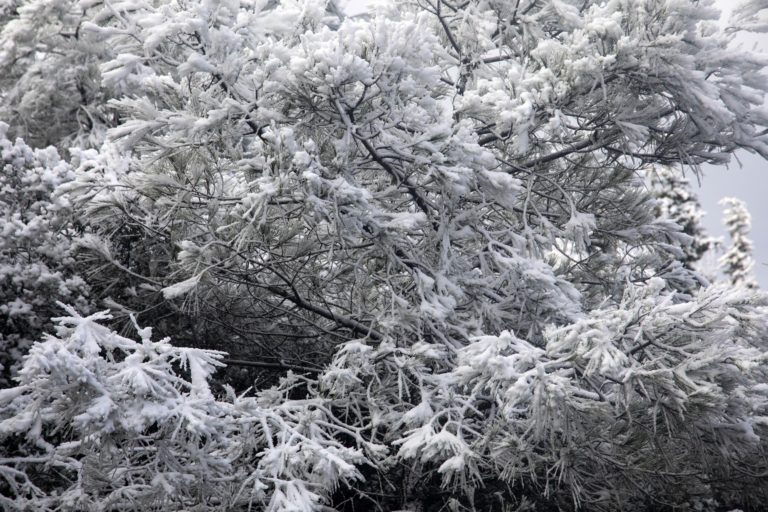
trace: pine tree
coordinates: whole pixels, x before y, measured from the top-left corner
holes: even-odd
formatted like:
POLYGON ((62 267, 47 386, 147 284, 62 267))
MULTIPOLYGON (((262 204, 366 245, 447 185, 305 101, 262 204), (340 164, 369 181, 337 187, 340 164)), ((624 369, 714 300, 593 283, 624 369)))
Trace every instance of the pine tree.
POLYGON ((702 224, 702 219, 705 214, 689 179, 678 170, 668 167, 660 166, 653 169, 651 176, 651 183, 659 203, 660 216, 669 218, 679 225, 684 233, 690 237, 690 243, 683 246, 684 256, 681 260, 690 268, 695 268, 695 265, 707 251, 712 249, 713 242, 707 235, 702 224))
POLYGON ((55 149, 33 150, 20 139, 13 142, 6 137, 8 125, 0 122, 0 334, 0 387, 10 384, 10 377, 17 369, 23 356, 32 344, 53 328, 52 317, 56 315, 56 300, 65 301, 86 312, 90 308, 89 288, 78 272, 73 252, 79 234, 73 216, 72 204, 56 194, 60 187, 74 179, 74 172, 71 166, 61 158, 55 149))
POLYGON ((682 253, 673 255, 674 260, 680 263, 685 269, 695 271, 690 276, 690 283, 677 283, 681 292, 692 293, 697 289, 708 282, 700 267, 701 260, 709 251, 713 251, 716 246, 716 242, 712 237, 708 236, 702 224, 702 219, 705 214, 694 190, 689 180, 681 170, 667 166, 657 166, 649 170, 649 182, 654 195, 657 200, 656 208, 659 218, 672 220, 689 239, 682 241, 679 249, 682 253))
POLYGON ((727 229, 732 242, 730 246, 721 258, 721 264, 725 273, 729 276, 731 283, 745 286, 749 288, 758 288, 753 272, 754 265, 752 241, 748 237, 751 226, 751 217, 745 203, 738 199, 729 197, 721 200, 720 204, 725 207, 723 222, 727 229))
MULTIPOLYGON (((340 510, 348 509, 497 510, 530 504, 540 509, 637 510, 690 507, 706 502, 748 508, 765 502, 767 418, 766 296, 757 289, 723 283, 706 286, 685 258, 692 239, 678 220, 662 214, 645 178, 651 166, 723 164, 738 147, 768 156, 762 57, 731 49, 710 2, 689 0, 403 2, 383 6, 367 19, 345 19, 320 0, 285 0, 281 2, 123 2, 83 5, 79 26, 96 36, 88 55, 111 116, 102 145, 81 141, 70 153, 74 177, 55 192, 78 212, 87 235, 77 241, 77 264, 93 295, 113 312, 85 318, 70 311, 62 329, 32 347, 17 387, 0 392, 0 432, 14 450, 1 458, 11 507, 52 508, 340 510), (261 371, 254 395, 227 392, 211 369, 224 360, 261 371), (170 342, 154 342, 142 324, 170 342), (82 476, 110 475, 109 482, 82 476)), ((74 129, 53 118, 48 134, 69 141, 74 129)))
POLYGON ((102 86, 99 66, 108 57, 114 57, 109 45, 103 43, 98 34, 89 30, 90 20, 99 19, 103 23, 109 20, 113 13, 111 6, 94 2, 86 3, 73 0, 7 0, 0 7, 0 120, 8 122, 11 138, 21 137, 36 148, 54 145, 64 153, 71 147, 98 147, 104 140, 106 129, 114 120, 106 102, 112 97, 110 89, 102 86))
MULTIPOLYGON (((268 510, 317 510, 325 494, 340 483, 361 478, 356 466, 365 462, 363 451, 343 446, 337 438, 353 434, 342 426, 335 427, 323 401, 295 401, 286 396, 297 382, 289 377, 280 388, 255 398, 238 396, 229 388, 223 401, 214 399, 208 380, 219 365, 223 353, 171 346, 167 339, 153 341, 151 328, 136 327, 139 341, 123 337, 101 324, 111 317, 104 311, 84 318, 71 308, 66 308, 69 315, 57 318, 57 334, 35 345, 27 356, 16 388, 0 391, 0 440, 5 448, 14 446, 15 456, 0 459, 0 505, 10 510, 204 510, 239 510, 261 503, 268 510)), ((360 441, 369 450, 377 449, 376 445, 360 441)))

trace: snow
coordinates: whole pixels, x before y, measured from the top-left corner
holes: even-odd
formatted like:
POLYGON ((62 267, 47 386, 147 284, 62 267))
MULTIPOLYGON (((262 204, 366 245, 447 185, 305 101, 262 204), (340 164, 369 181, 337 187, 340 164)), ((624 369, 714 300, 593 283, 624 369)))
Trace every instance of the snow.
MULTIPOLYGON (((321 0, 160 2, 15 0, 0 13, 0 154, 0 388, 0 467, 6 486, 0 507, 42 510, 126 508, 184 510, 489 510, 495 507, 641 510, 649 495, 672 508, 733 507, 768 500, 765 489, 746 475, 764 473, 768 418, 766 348, 768 299, 754 281, 746 207, 730 201, 727 219, 734 240, 723 261, 728 278, 702 275, 701 255, 713 245, 703 240, 695 197, 675 166, 723 161, 738 146, 767 154, 764 58, 731 47, 709 3, 681 0, 383 3, 360 16, 344 16, 346 7, 321 0)), ((762 31, 765 1, 758 0, 735 12, 741 24, 762 31)))
POLYGON ((185 295, 197 287, 203 274, 198 274, 185 280, 166 287, 162 289, 163 296, 167 299, 173 299, 185 295))

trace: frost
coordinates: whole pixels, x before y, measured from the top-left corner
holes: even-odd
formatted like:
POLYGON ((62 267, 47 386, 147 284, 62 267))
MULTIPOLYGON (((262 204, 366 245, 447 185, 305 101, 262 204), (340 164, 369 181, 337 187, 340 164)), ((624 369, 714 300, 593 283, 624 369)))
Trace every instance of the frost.
POLYGON ((591 245, 591 241, 590 236, 596 227, 596 221, 593 214, 578 212, 572 212, 570 219, 564 226, 564 230, 567 237, 575 242, 578 249, 583 250, 591 245))
POLYGON ((200 281, 202 274, 199 274, 185 280, 166 287, 161 290, 165 299, 173 299, 184 295, 196 288, 200 281))
POLYGON ((386 215, 380 222, 381 226, 388 229, 410 231, 420 227, 428 221, 426 217, 423 213, 419 212, 417 213, 391 213, 386 215))
MULTIPOLYGON (((0 387, 0 459, 0 509, 56 510, 473 510, 518 509, 641 510, 653 502, 671 509, 751 507, 768 499, 761 477, 766 472, 768 299, 753 280, 746 207, 731 200, 725 217, 734 241, 723 258, 727 279, 704 267, 719 248, 702 232, 696 194, 684 175, 705 163, 725 163, 737 147, 768 156, 765 58, 731 45, 737 25, 721 30, 713 3, 689 0, 383 1, 358 17, 325 0, 149 2, 78 0, 11 0, 0 5, 0 214, 0 387)), ((765 0, 749 1, 733 11, 738 28, 763 31, 765 0)))

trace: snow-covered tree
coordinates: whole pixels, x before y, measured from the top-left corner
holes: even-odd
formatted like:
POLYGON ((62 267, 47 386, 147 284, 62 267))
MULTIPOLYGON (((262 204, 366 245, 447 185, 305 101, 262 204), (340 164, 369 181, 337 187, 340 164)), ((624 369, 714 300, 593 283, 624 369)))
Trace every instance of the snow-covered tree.
POLYGON ((660 165, 650 168, 648 174, 648 182, 657 201, 655 214, 662 219, 668 219, 678 225, 687 239, 676 242, 677 250, 673 247, 669 248, 669 265, 682 266, 686 270, 680 275, 686 277, 673 284, 682 293, 691 294, 714 278, 710 260, 715 257, 715 252, 719 245, 719 240, 708 236, 702 224, 702 219, 705 214, 689 179, 680 168, 660 165))
MULTIPOLYGON (((101 338, 83 365, 98 367, 96 392, 84 390, 68 375, 65 397, 82 396, 80 416, 104 396, 130 411, 169 397, 184 407, 159 411, 177 429, 143 420, 88 434, 78 416, 54 418, 8 466, 19 490, 11 503, 57 507, 63 496, 77 495, 75 507, 130 508, 167 508, 230 509, 251 504, 273 510, 361 509, 492 510, 532 506, 604 510, 691 506, 710 499, 741 508, 764 502, 766 461, 766 298, 758 289, 704 284, 685 259, 692 240, 679 219, 663 214, 645 176, 651 167, 724 163, 737 147, 768 155, 764 58, 730 48, 710 0, 493 0, 400 2, 382 6, 367 19, 350 19, 320 0, 200 2, 123 2, 81 5, 79 26, 91 35, 111 118, 104 145, 71 150, 75 178, 58 190, 81 214, 88 234, 78 242, 79 260, 94 294, 114 312, 113 328, 135 331, 128 314, 185 349, 109 334, 79 337, 64 332, 32 348, 18 387, 5 393, 8 426, 58 401, 37 362, 41 349, 55 361, 101 338), (245 413, 214 392, 196 398, 192 388, 209 389, 172 364, 193 349, 211 365, 220 358, 202 347, 228 351, 236 364, 245 362, 272 373, 273 388, 260 386, 245 413), (73 475, 50 487, 40 486, 33 457, 69 457, 79 464, 102 449, 90 441, 115 446, 113 485, 81 484, 73 475), (188 481, 182 491, 170 482, 167 501, 158 503, 150 474, 165 474, 159 446, 169 446, 188 481), (139 400, 115 376, 135 363, 174 385, 149 389, 139 400), (187 409, 202 418, 203 432, 188 428, 187 409), (244 460, 235 451, 241 442, 252 448, 244 460), (265 472, 243 477, 253 465, 265 472)), ((94 325, 91 321, 71 315, 71 325, 94 325)))
POLYGON ((723 161, 713 146, 766 148, 753 123, 760 123, 756 72, 762 64, 752 56, 733 58, 724 38, 712 32, 716 11, 690 7, 687 2, 640 2, 634 10, 607 3, 579 10, 561 2, 535 2, 517 14, 504 4, 468 5, 456 11, 439 2, 440 12, 404 6, 368 20, 337 20, 319 2, 278 6, 147 5, 129 12, 121 26, 93 30, 120 56, 101 66, 105 85, 132 93, 112 103, 125 121, 109 133, 125 162, 108 166, 109 179, 93 165, 80 178, 85 191, 89 180, 100 192, 82 205, 106 235, 95 254, 126 255, 122 240, 130 240, 130 254, 143 277, 136 298, 124 297, 121 303, 138 313, 150 303, 156 312, 170 297, 210 325, 220 324, 242 343, 258 346, 262 355, 284 360, 283 346, 301 347, 292 357, 309 353, 301 338, 333 345, 358 336, 436 338, 455 346, 486 329, 503 329, 513 318, 518 329, 537 337, 547 322, 567 323, 577 317, 584 300, 595 305, 622 297, 624 285, 660 275, 679 288, 695 286, 679 262, 680 227, 653 214, 653 200, 636 170, 648 163, 723 161), (493 19, 516 20, 504 30, 493 19), (629 44, 650 37, 655 44, 629 44))
POLYGON ((89 305, 89 288, 78 274, 72 254, 76 233, 71 205, 66 199, 55 194, 60 186, 73 180, 74 172, 71 166, 60 158, 55 149, 34 150, 20 140, 13 142, 6 137, 7 124, 0 122, 0 368, 0 387, 9 383, 9 378, 31 344, 52 328, 51 316, 55 316, 57 300, 65 301, 85 311, 89 305))
MULTIPOLYGON (((0 441, 15 452, 0 458, 0 502, 8 510, 236 510, 259 506, 268 511, 316 510, 339 483, 361 478, 356 466, 366 462, 364 451, 342 445, 338 437, 360 438, 355 432, 338 423, 321 400, 290 400, 290 388, 302 385, 293 378, 286 378, 281 386, 259 397, 236 396, 230 388, 224 401, 215 400, 208 383, 223 353, 174 347, 166 339, 153 342, 151 329, 136 327, 140 341, 124 338, 99 323, 110 318, 104 311, 84 318, 68 307, 69 316, 58 318, 58 333, 35 345, 27 356, 16 388, 0 390, 0 441)), ((360 444, 373 454, 380 448, 363 440, 360 444)))
POLYGON ((67 150, 70 146, 89 147, 100 145, 104 140, 106 128, 113 124, 113 114, 106 105, 111 92, 102 86, 99 65, 108 57, 114 56, 109 46, 99 42, 97 37, 88 30, 88 24, 98 19, 101 24, 108 23, 114 11, 109 3, 68 0, 6 0, 0 6, 0 119, 11 124, 11 135, 23 137, 28 143, 38 147, 55 145, 61 150, 67 150))
POLYGON ((720 204, 725 208, 723 221, 731 239, 731 244, 723 255, 720 261, 724 271, 734 285, 743 285, 755 289, 757 285, 753 272, 754 265, 752 241, 748 237, 751 227, 751 216, 744 202, 736 198, 729 197, 721 200, 720 204))
POLYGON ((714 242, 706 233, 702 224, 702 219, 705 214, 688 177, 684 175, 677 169, 664 166, 657 166, 651 171, 650 182, 658 201, 658 205, 660 216, 669 218, 678 224, 684 233, 690 237, 690 243, 683 247, 684 256, 680 259, 688 268, 695 268, 696 264, 706 252, 713 248, 714 242))

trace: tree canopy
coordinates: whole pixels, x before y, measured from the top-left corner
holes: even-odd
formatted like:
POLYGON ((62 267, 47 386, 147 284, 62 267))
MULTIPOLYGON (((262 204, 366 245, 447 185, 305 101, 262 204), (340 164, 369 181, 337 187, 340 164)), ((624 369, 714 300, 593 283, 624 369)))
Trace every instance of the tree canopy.
MULTIPOLYGON (((768 157, 765 56, 733 48, 734 24, 723 30, 711 0, 408 0, 382 4, 365 16, 349 17, 331 0, 153 0, 7 0, 0 7, 0 151, 1 362, 16 379, 0 392, 0 504, 20 510, 598 510, 757 508, 767 499, 768 449, 768 298, 741 269, 711 283, 695 265, 707 247, 686 177, 704 163, 725 164, 738 148, 768 157)), ((765 2, 752 0, 734 12, 739 28, 761 31, 765 2)), ((726 262, 749 262, 748 245, 734 243, 726 262)))

